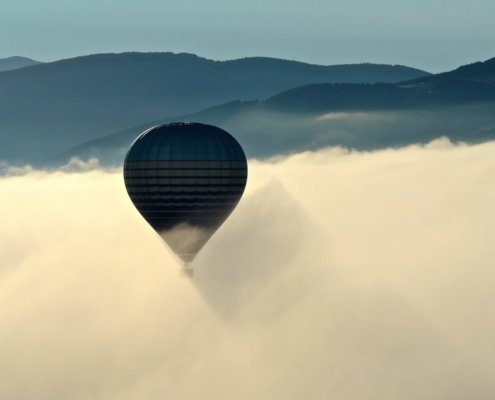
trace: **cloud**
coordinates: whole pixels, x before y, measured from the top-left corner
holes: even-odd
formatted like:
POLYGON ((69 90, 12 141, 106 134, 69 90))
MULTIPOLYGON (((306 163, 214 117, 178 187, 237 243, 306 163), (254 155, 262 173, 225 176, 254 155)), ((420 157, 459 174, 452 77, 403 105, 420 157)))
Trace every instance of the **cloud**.
POLYGON ((57 167, 49 168, 49 167, 42 170, 38 170, 30 164, 22 165, 18 166, 10 164, 4 161, 0 161, 0 176, 20 176, 37 174, 41 173, 52 172, 81 173, 99 169, 109 171, 116 168, 106 168, 100 165, 99 160, 95 158, 90 158, 86 160, 83 160, 77 157, 72 157, 67 163, 57 167))
POLYGON ((495 249, 493 243, 495 220, 495 142, 470 147, 439 140, 427 145, 365 153, 333 148, 250 164, 248 188, 237 209, 197 256, 193 280, 179 276, 179 262, 135 210, 127 197, 120 172, 95 170, 80 173, 28 171, 21 176, 7 176, 0 179, 0 398, 37 399, 253 399, 491 399, 495 395, 493 339, 495 320, 492 315, 495 249))

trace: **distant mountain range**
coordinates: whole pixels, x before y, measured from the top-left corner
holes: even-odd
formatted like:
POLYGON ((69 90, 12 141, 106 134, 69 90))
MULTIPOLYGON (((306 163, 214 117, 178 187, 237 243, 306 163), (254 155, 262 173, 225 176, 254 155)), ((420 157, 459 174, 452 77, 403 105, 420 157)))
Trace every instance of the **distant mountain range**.
POLYGON ((457 141, 476 142, 495 139, 495 58, 461 67, 453 71, 424 77, 395 84, 380 83, 372 84, 316 84, 306 85, 285 91, 260 102, 232 102, 193 114, 151 121, 80 145, 59 155, 56 162, 63 162, 74 156, 85 158, 94 156, 109 163, 118 164, 132 140, 138 133, 150 126, 173 121, 194 121, 214 124, 222 127, 235 134, 244 146, 251 157, 263 157, 332 145, 338 145, 360 149, 373 149, 417 143, 423 143, 441 136, 446 136, 457 141))
POLYGON ((25 68, 0 72, 0 159, 23 161, 39 160, 82 142, 100 137, 108 132, 115 131, 169 116, 186 114, 233 100, 263 100, 279 92, 310 83, 333 82, 394 82, 426 76, 427 72, 408 67, 370 64, 321 66, 292 61, 258 57, 227 61, 213 61, 190 54, 156 53, 124 53, 120 54, 100 54, 35 65, 25 68))
POLYGON ((372 149, 426 142, 440 136, 447 136, 454 140, 473 142, 495 139, 495 59, 463 66, 453 71, 433 75, 413 68, 370 64, 322 66, 269 58, 250 58, 228 61, 213 61, 189 54, 157 53, 124 53, 95 55, 36 65, 0 73, 0 160, 58 165, 75 156, 82 158, 98 157, 103 164, 120 164, 129 145, 137 134, 150 126, 173 121, 193 121, 214 124, 226 129, 238 138, 250 157, 263 157, 337 145, 359 149, 372 149))
POLYGON ((301 86, 276 95, 271 98, 265 103, 263 107, 281 111, 312 112, 318 112, 334 110, 346 110, 401 109, 408 108, 452 105, 495 100, 495 57, 485 62, 479 62, 461 67, 453 71, 424 77, 394 84, 379 83, 375 84, 314 84, 301 86))
POLYGON ((0 59, 0 72, 22 68, 34 65, 40 64, 40 62, 33 60, 29 58, 18 56, 14 56, 6 58, 0 59))

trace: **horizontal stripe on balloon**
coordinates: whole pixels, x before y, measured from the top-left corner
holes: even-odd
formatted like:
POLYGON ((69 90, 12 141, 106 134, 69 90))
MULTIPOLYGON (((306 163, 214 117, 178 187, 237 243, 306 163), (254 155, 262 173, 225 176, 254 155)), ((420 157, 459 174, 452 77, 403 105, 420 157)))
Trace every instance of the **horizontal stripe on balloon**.
POLYGON ((149 160, 147 161, 126 161, 124 168, 124 170, 135 169, 143 169, 147 170, 152 169, 226 169, 240 169, 247 170, 247 165, 246 161, 198 161, 182 160, 178 161, 162 160, 149 160))
POLYGON ((186 186, 195 185, 199 186, 200 185, 244 185, 246 179, 234 178, 208 178, 186 177, 180 178, 136 178, 126 179, 126 186, 147 185, 181 185, 186 186))
POLYGON ((162 169, 160 170, 130 170, 125 172, 125 179, 133 178, 152 177, 241 177, 245 179, 247 176, 247 172, 242 170, 235 170, 229 169, 221 170, 217 169, 205 170, 196 169, 182 170, 176 170, 162 169))

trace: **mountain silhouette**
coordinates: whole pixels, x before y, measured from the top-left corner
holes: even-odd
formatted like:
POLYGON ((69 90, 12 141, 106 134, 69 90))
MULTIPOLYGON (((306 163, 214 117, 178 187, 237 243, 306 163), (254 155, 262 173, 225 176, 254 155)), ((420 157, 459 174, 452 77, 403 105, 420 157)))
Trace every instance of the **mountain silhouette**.
POLYGON ((18 56, 14 56, 6 58, 0 59, 0 72, 22 68, 34 65, 40 64, 40 62, 33 60, 29 58, 18 56))
POLYGON ((469 81, 478 82, 493 83, 495 79, 495 57, 482 62, 477 62, 461 66, 453 71, 446 72, 411 80, 411 83, 428 83, 431 81, 440 82, 451 81, 469 81))
POLYGON ((105 134, 166 116, 187 114, 212 106, 235 100, 265 99, 281 91, 305 84, 319 82, 358 82, 399 81, 427 75, 424 71, 401 66, 365 64, 332 66, 321 66, 292 61, 258 57, 227 61, 213 61, 192 54, 156 53, 124 53, 120 54, 102 54, 73 58, 0 73, 0 159, 28 161, 61 151, 69 147, 101 136, 105 134))
POLYGON ((260 102, 233 102, 192 114, 157 120, 118 132, 83 144, 60 155, 57 162, 65 162, 73 156, 85 158, 93 156, 112 164, 118 164, 135 136, 149 126, 175 121, 195 121, 217 125, 231 132, 241 141, 250 157, 261 157, 337 145, 365 150, 427 142, 441 136, 446 136, 455 141, 478 142, 495 139, 495 58, 487 61, 463 66, 453 71, 424 77, 395 84, 380 83, 372 84, 311 84, 285 91, 260 102))
POLYGON ((356 110, 401 109, 417 107, 443 106, 479 102, 495 101, 495 58, 483 62, 479 62, 461 67, 453 71, 442 73, 394 84, 381 83, 373 84, 316 84, 306 85, 277 94, 266 101, 263 107, 286 112, 319 112, 345 110, 356 110))

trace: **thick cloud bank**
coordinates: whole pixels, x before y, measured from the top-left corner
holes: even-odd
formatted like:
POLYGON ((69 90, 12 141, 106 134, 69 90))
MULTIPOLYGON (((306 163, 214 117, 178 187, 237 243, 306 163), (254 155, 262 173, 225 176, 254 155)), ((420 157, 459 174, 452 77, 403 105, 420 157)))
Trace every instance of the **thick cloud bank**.
POLYGON ((177 399, 323 399, 346 400, 373 399, 492 399, 495 395, 494 305, 495 299, 495 143, 457 147, 442 139, 425 146, 366 153, 330 149, 264 162, 251 162, 248 190, 234 213, 195 260, 195 279, 181 278, 177 260, 133 208, 124 190, 121 173, 100 171, 45 173, 35 172, 0 178, 0 399, 177 399))

